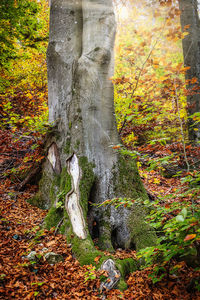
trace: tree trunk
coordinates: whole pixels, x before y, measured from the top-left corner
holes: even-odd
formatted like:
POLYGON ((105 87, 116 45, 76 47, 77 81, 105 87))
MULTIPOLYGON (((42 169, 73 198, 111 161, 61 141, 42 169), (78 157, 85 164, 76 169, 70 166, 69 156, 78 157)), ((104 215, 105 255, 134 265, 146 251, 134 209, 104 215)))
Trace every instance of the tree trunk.
MULTIPOLYGON (((141 205, 134 204, 129 208, 121 207, 117 209, 112 206, 94 206, 114 197, 125 197, 135 200, 139 198, 143 200, 149 199, 142 184, 134 160, 121 155, 111 147, 120 143, 116 127, 113 100, 113 87, 110 78, 113 73, 113 52, 115 33, 115 19, 113 9, 112 0, 52 0, 50 20, 50 40, 47 54, 48 64, 49 106, 49 119, 54 126, 47 142, 48 157, 43 168, 43 175, 40 185, 40 191, 37 197, 44 208, 50 208, 45 223, 48 228, 58 225, 63 217, 63 221, 60 231, 65 233, 75 255, 82 264, 94 264, 95 257, 100 255, 99 265, 105 266, 106 256, 95 248, 92 240, 97 239, 100 248, 112 252, 117 248, 128 249, 139 249, 154 244, 156 239, 154 233, 144 221, 144 210, 141 205)), ((136 267, 136 263, 132 260, 114 261, 122 275, 136 267)))
MULTIPOLYGON (((184 62, 185 66, 190 68, 186 73, 186 79, 190 81, 187 83, 188 94, 187 98, 188 106, 188 115, 189 117, 195 113, 200 111, 200 90, 199 92, 200 86, 200 24, 198 12, 198 5, 197 0, 180 0, 179 5, 181 12, 181 21, 182 31, 188 31, 189 33, 182 41, 183 48, 184 62), (191 82, 192 78, 198 78, 196 83, 191 82), (190 25, 189 29, 185 29, 186 25, 190 25)), ((200 123, 194 126, 194 122, 192 118, 189 118, 189 137, 192 142, 198 142, 200 139, 200 123), (195 132, 194 127, 197 128, 195 132)))

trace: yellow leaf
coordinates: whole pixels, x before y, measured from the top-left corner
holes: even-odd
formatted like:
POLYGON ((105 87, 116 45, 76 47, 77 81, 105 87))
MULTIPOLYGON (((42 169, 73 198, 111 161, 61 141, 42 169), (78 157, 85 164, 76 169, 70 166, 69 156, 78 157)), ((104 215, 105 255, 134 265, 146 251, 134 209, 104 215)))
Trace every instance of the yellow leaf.
POLYGON ((160 179, 156 178, 155 177, 153 183, 158 184, 160 184, 160 179))
POLYGON ((185 36, 189 35, 189 32, 183 32, 182 34, 182 38, 185 38, 185 36))

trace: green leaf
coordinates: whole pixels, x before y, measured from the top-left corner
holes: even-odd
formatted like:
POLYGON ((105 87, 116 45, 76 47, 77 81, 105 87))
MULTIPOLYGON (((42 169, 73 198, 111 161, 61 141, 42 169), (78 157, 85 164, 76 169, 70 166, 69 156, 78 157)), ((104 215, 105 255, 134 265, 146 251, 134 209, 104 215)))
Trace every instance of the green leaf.
POLYGON ((56 208, 58 208, 62 207, 63 203, 60 201, 56 203, 56 208))

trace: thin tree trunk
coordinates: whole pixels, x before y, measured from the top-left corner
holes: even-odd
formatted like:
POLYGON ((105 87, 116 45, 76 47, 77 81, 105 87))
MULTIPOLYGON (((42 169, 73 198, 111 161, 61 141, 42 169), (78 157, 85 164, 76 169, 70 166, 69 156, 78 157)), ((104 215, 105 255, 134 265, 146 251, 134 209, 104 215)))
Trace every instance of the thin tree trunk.
MULTIPOLYGON (((188 106, 188 115, 189 117, 195 113, 200 111, 200 24, 198 12, 198 5, 197 0, 180 0, 179 5, 181 12, 181 21, 182 31, 188 31, 189 33, 182 41, 184 58, 184 62, 185 66, 190 68, 186 73, 186 79, 190 81, 187 83, 188 94, 187 98, 188 106), (191 80, 194 78, 197 78, 197 82, 192 84, 191 80), (184 27, 188 25, 190 25, 189 30, 184 27)), ((189 118, 189 137, 192 142, 198 142, 200 139, 200 124, 194 125, 193 119, 189 118), (198 130, 194 130, 195 127, 198 130)))

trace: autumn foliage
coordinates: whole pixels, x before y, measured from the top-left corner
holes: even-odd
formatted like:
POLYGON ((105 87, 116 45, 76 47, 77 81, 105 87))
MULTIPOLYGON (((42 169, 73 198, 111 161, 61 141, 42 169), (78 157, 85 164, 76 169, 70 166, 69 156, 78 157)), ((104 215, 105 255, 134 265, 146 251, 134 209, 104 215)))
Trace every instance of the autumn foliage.
MULTIPOLYGON (((136 159, 140 174, 151 201, 145 204, 151 208, 151 213, 147 220, 158 232, 158 237, 162 240, 159 246, 143 251, 142 256, 146 258, 146 268, 131 274, 126 278, 128 289, 122 292, 116 289, 109 291, 100 291, 100 284, 102 273, 94 267, 99 258, 94 261, 94 266, 80 266, 73 256, 70 245, 66 245, 66 239, 53 228, 49 231, 42 228, 43 221, 47 212, 31 206, 27 201, 34 195, 38 188, 41 166, 46 154, 44 148, 45 138, 52 125, 48 123, 47 90, 47 81, 45 53, 47 47, 48 27, 48 1, 24 1, 19 13, 20 20, 31 24, 30 31, 27 26, 24 32, 18 31, 17 20, 12 18, 13 12, 19 5, 19 1, 9 1, 0 3, 0 11, 5 11, 5 6, 10 7, 11 14, 5 16, 0 22, 0 29, 5 29, 9 36, 2 45, 1 59, 0 104, 0 169, 1 173, 0 208, 1 245, 0 256, 1 267, 0 288, 1 299, 103 299, 177 299, 200 299, 200 269, 189 263, 180 253, 196 249, 198 260, 200 253, 200 224, 198 219, 200 207, 200 184, 199 163, 200 147, 189 143, 188 137, 187 94, 198 92, 197 78, 192 78, 193 90, 187 91, 188 82, 184 79, 187 68, 184 67, 181 42, 187 34, 187 27, 183 33, 180 26, 180 12, 175 1, 157 1, 152 8, 145 0, 139 1, 130 0, 116 8, 118 15, 118 27, 115 51, 115 73, 112 79, 115 89, 115 108, 118 130, 122 140, 121 145, 112 145, 113 149, 136 159), (44 248, 62 255, 65 261, 49 266, 42 252, 44 248), (33 264, 25 258, 32 251, 38 252, 38 260, 33 264), (32 12, 38 19, 38 24, 33 23, 32 12), (25 7, 29 7, 26 15, 25 7)), ((118 258, 137 257, 137 252, 118 249, 114 255, 118 258)), ((120 199, 120 203, 112 202, 118 205, 130 205, 135 199, 120 199)), ((195 122, 199 122, 199 112, 192 117, 195 122)))

